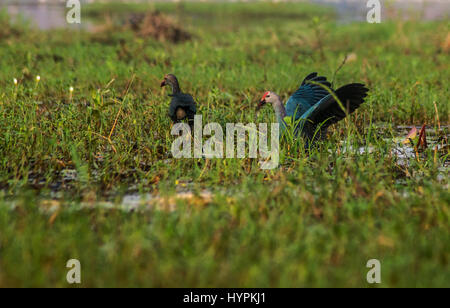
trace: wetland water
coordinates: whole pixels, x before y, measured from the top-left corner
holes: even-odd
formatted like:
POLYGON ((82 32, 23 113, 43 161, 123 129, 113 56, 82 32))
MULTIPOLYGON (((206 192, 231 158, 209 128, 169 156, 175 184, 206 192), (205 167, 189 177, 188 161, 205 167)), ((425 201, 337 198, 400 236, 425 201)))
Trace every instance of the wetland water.
MULTIPOLYGON (((60 28, 75 29, 89 29, 89 23, 82 21, 81 25, 66 23, 66 17, 67 9, 64 1, 38 0, 23 1, 7 1, 0 4, 0 9, 6 8, 9 14, 15 18, 20 18, 28 21, 31 25, 40 29, 45 30, 60 28)), ((382 20, 388 19, 405 18, 411 17, 426 20, 443 19, 450 17, 450 5, 448 0, 431 0, 427 1, 415 0, 409 0, 385 1, 381 0, 382 8, 382 20)), ((338 15, 340 22, 365 21, 367 13, 369 9, 366 7, 367 1, 359 0, 311 0, 311 2, 334 7, 338 15)), ((81 1, 82 5, 86 1, 81 1)))

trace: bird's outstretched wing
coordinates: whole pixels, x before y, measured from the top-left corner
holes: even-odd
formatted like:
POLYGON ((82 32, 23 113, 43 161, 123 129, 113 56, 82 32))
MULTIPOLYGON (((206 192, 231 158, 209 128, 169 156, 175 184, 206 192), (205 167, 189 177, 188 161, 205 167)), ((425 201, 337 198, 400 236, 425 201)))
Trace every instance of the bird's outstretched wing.
POLYGON ((327 88, 331 88, 331 84, 327 81, 326 77, 321 76, 317 76, 317 73, 311 73, 306 77, 297 91, 293 93, 286 103, 286 110, 287 116, 291 117, 296 120, 300 119, 302 115, 306 112, 313 106, 329 94, 326 88, 325 88, 320 85, 326 86, 327 88), (321 84, 321 85, 311 83, 309 83, 310 81, 321 84))
POLYGON ((344 86, 335 91, 334 95, 329 94, 308 110, 300 118, 303 133, 307 135, 314 133, 314 130, 320 125, 325 128, 345 118, 347 114, 353 113, 363 103, 368 91, 364 84, 356 83, 352 83, 344 86), (335 98, 335 96, 339 99, 343 106, 341 107, 335 98), (345 111, 341 108, 344 106, 345 111))

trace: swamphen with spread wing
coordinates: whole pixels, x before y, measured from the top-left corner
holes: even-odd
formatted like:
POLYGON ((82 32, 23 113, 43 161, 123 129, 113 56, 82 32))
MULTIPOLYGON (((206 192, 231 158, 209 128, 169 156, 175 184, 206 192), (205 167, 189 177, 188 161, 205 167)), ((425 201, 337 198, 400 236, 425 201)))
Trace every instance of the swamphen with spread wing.
POLYGON ((189 123, 192 129, 194 122, 194 117, 196 113, 196 103, 193 98, 190 94, 182 93, 177 78, 172 74, 168 74, 164 76, 164 79, 161 83, 161 87, 168 85, 172 88, 172 94, 168 95, 172 97, 169 109, 169 116, 175 124, 187 119, 189 123))
POLYGON ((267 103, 271 103, 273 107, 281 127, 281 133, 287 129, 287 122, 293 123, 294 135, 301 134, 309 143, 326 136, 327 128, 331 125, 345 118, 347 114, 351 114, 363 103, 368 91, 364 84, 354 83, 346 85, 336 90, 332 89, 330 84, 325 77, 316 75, 318 73, 312 73, 305 78, 299 88, 288 100, 285 107, 278 95, 270 91, 266 92, 259 103, 258 109, 267 103), (342 105, 337 102, 337 97, 342 105))

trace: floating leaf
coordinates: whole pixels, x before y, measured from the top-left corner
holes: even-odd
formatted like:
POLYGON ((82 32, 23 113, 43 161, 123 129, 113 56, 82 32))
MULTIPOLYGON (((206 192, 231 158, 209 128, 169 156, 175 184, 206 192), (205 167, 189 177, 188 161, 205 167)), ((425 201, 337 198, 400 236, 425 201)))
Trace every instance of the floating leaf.
POLYGON ((410 141, 411 140, 415 139, 417 135, 417 128, 414 126, 410 131, 403 142, 401 143, 406 144, 408 144, 410 141))

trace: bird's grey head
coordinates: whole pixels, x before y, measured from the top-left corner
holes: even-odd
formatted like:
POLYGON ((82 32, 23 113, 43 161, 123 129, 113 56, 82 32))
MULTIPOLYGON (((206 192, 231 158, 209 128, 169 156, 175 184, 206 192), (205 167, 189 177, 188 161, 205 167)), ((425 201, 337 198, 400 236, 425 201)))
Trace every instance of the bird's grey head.
POLYGON ((275 93, 271 91, 266 91, 268 92, 265 92, 259 103, 257 107, 258 110, 268 103, 272 104, 273 105, 279 102, 280 100, 279 96, 275 93))
POLYGON ((163 81, 161 83, 161 87, 163 87, 167 85, 171 86, 172 88, 177 87, 178 87, 178 81, 174 74, 166 74, 164 77, 163 81))

